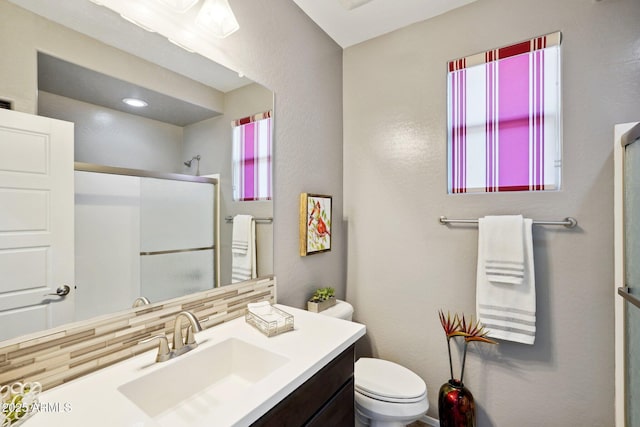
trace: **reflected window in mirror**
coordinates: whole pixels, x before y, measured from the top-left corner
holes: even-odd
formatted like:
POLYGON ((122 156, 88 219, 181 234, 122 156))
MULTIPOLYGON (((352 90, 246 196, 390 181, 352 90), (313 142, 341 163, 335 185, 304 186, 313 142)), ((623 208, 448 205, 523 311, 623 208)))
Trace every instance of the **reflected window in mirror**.
POLYGON ((242 201, 272 200, 272 127, 271 110, 262 113, 232 121, 233 133, 233 201, 242 201))

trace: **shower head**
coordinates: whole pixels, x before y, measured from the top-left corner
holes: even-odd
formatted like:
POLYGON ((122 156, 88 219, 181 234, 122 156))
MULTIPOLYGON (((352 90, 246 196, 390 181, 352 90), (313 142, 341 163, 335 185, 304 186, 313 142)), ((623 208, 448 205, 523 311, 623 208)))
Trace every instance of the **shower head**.
POLYGON ((199 164, 201 157, 199 154, 184 162, 184 165, 190 168, 191 168, 192 164, 192 163, 195 159, 197 162, 197 166, 195 175, 198 176, 200 175, 200 171, 199 164))
POLYGON ((184 165, 188 166, 186 167, 191 167, 193 160, 197 160, 199 162, 201 158, 201 156, 200 155, 196 155, 191 159, 184 162, 184 165))

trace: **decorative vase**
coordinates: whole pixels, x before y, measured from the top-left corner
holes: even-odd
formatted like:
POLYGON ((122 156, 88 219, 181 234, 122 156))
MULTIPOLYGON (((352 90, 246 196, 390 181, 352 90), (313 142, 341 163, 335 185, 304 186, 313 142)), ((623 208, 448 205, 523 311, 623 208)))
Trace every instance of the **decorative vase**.
POLYGON ((440 427, 476 427, 475 404, 472 393, 458 380, 453 379, 442 385, 439 391, 438 404, 440 427))

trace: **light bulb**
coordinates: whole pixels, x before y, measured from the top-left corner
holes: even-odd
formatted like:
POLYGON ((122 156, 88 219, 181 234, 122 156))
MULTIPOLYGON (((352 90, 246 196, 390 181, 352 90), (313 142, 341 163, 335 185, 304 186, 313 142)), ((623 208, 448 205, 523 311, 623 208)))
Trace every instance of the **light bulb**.
POLYGON ((239 25, 229 5, 227 0, 206 0, 200 10, 196 18, 196 24, 200 27, 218 37, 223 38, 228 36, 239 29, 239 25))
POLYGON ((128 105, 133 107, 140 108, 148 106, 147 102, 143 100, 134 98, 123 98, 122 102, 128 105))

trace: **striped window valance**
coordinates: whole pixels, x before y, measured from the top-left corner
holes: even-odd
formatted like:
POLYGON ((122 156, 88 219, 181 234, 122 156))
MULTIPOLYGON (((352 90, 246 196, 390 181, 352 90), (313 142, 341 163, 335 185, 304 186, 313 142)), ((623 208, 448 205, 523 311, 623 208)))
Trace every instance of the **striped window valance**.
POLYGON ((448 62, 448 189, 450 193, 555 190, 560 188, 561 151, 560 108, 560 49, 561 33, 557 32, 523 42, 448 62))
POLYGON ((272 125, 271 110, 263 113, 232 121, 233 131, 233 201, 272 200, 272 125))
POLYGON ((272 114, 273 113, 269 110, 270 111, 263 112, 232 121, 231 124, 232 127, 235 127, 243 125, 268 118, 270 118, 272 114))

